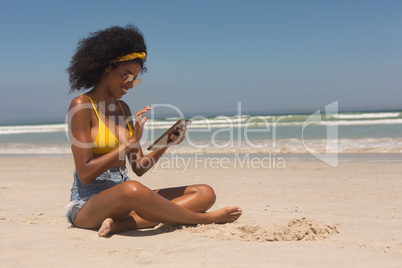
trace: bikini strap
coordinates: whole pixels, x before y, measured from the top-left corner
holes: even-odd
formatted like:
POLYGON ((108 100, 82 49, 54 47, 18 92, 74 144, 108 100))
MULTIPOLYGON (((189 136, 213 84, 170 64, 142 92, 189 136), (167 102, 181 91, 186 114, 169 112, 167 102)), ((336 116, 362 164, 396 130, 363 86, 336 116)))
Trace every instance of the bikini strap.
POLYGON ((118 100, 116 98, 117 103, 118 103, 125 118, 126 122, 127 125, 131 133, 132 133, 132 130, 130 125, 127 120, 126 116, 122 107, 122 106, 118 100))
POLYGON ((85 95, 90 101, 97 116, 100 121, 99 113, 98 115, 98 113, 91 98, 89 96, 85 95))

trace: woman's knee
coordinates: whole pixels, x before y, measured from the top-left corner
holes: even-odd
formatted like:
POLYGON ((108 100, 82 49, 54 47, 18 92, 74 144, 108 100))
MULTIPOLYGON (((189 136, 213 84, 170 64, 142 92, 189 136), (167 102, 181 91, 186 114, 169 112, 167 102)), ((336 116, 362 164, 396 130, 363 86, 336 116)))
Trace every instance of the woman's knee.
POLYGON ((122 186, 121 197, 125 200, 133 201, 137 201, 139 199, 144 199, 149 198, 152 191, 148 188, 139 182, 137 181, 129 181, 122 184, 122 186))
POLYGON ((206 210, 210 208, 215 203, 216 199, 216 195, 212 187, 206 184, 197 184, 199 185, 194 185, 195 190, 197 193, 205 202, 206 208, 207 206, 206 210))

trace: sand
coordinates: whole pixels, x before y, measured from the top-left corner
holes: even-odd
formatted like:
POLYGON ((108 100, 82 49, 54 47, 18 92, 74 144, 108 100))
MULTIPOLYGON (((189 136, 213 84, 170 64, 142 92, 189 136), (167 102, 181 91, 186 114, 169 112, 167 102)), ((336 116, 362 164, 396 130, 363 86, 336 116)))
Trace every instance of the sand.
POLYGON ((302 218, 298 219, 297 218, 290 220, 287 224, 281 225, 274 224, 272 225, 259 225, 235 223, 227 224, 192 225, 166 224, 161 224, 156 227, 156 229, 166 232, 181 231, 200 234, 201 236, 224 240, 257 241, 257 242, 276 241, 311 241, 324 239, 331 235, 339 233, 336 226, 331 226, 322 222, 317 221, 313 219, 302 218))
POLYGON ((285 167, 231 166, 204 166, 191 161, 186 170, 168 165, 172 160, 138 179, 131 170, 128 175, 153 189, 200 183, 206 183, 213 187, 218 197, 214 208, 235 205, 243 207, 243 216, 233 224, 189 226, 162 224, 154 228, 117 234, 107 238, 99 238, 96 231, 72 228, 65 218, 64 206, 68 203, 74 165, 72 157, 0 157, 0 267, 108 267, 112 266, 171 267, 387 267, 400 267, 402 263, 402 196, 401 163, 341 163, 335 168, 317 161, 287 161, 285 167))

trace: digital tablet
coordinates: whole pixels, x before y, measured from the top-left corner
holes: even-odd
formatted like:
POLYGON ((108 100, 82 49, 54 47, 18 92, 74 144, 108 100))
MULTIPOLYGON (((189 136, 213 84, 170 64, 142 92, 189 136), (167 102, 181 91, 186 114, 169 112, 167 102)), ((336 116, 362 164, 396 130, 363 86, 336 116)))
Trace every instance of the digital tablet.
POLYGON ((157 150, 162 148, 166 146, 169 140, 169 136, 174 133, 177 132, 177 128, 181 128, 186 127, 191 123, 191 120, 184 119, 180 119, 174 124, 166 131, 153 143, 146 149, 149 150, 157 150))

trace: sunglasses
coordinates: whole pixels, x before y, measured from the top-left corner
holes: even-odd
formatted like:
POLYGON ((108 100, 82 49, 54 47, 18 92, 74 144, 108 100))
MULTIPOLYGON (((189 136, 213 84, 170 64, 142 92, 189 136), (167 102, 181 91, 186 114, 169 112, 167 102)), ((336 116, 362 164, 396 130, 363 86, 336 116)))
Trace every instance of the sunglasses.
POLYGON ((133 87, 135 87, 139 85, 141 83, 142 79, 140 78, 134 78, 136 77, 132 74, 125 74, 121 72, 120 73, 122 74, 124 82, 126 83, 133 82, 133 87))

